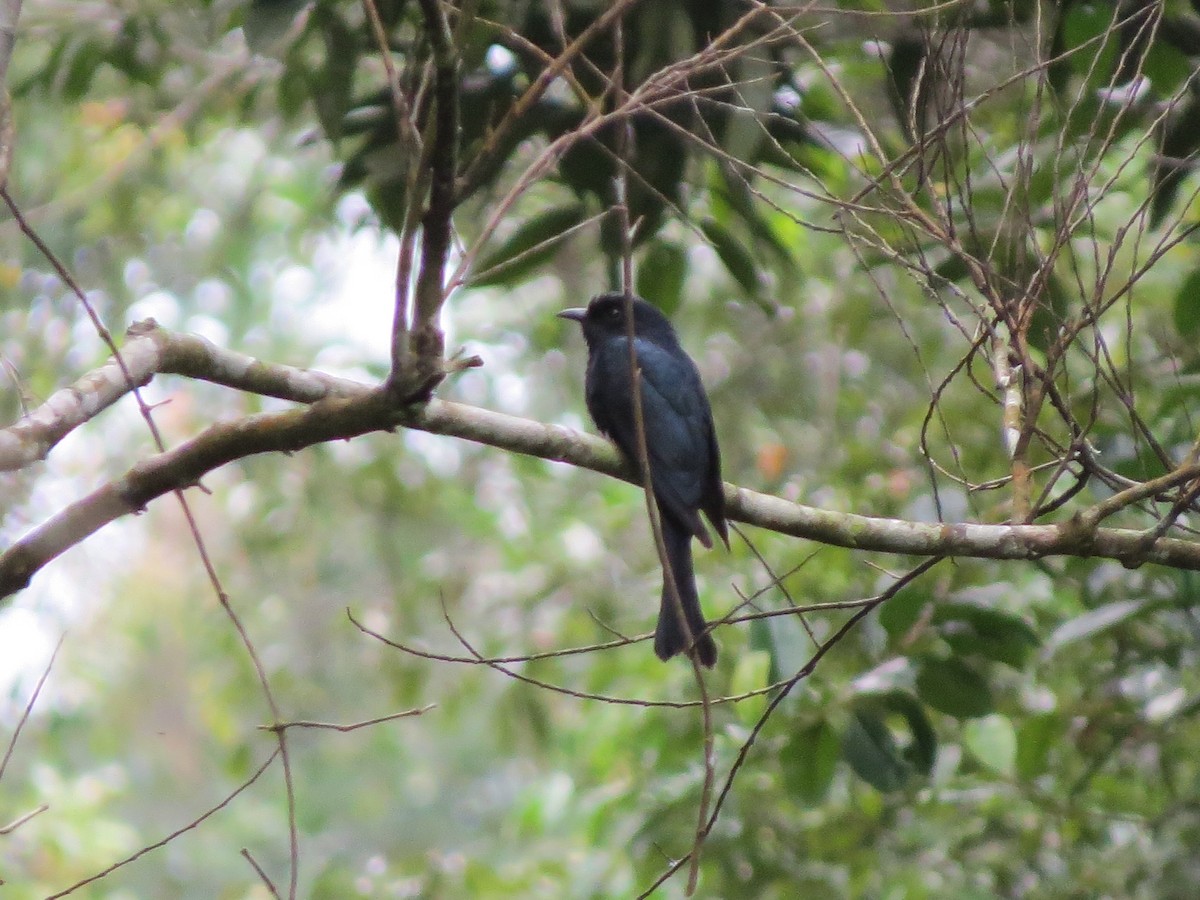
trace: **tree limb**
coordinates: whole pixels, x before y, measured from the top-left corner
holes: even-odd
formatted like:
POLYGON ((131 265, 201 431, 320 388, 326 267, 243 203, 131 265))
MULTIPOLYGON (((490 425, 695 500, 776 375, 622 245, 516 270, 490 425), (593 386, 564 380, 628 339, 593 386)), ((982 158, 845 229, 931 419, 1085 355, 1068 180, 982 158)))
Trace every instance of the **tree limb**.
MULTIPOLYGON (((152 318, 130 326, 120 353, 133 383, 140 387, 148 383, 155 374, 180 374, 257 394, 307 403, 330 397, 361 396, 370 390, 369 386, 313 371, 263 362, 242 354, 220 348, 198 335, 169 332, 160 328, 152 318)), ((45 458, 63 437, 110 406, 130 391, 129 384, 119 364, 113 359, 54 394, 37 409, 0 433, 0 472, 20 469, 45 458)))
MULTIPOLYGON (((155 374, 180 374, 243 390, 308 404, 304 408, 248 416, 233 422, 214 424, 186 443, 137 463, 127 473, 59 512, 0 554, 0 598, 24 588, 37 570, 114 519, 137 512, 162 494, 195 485, 204 474, 235 460, 266 452, 285 452, 401 426, 470 441, 591 470, 638 484, 636 474, 628 471, 608 441, 567 428, 437 399, 416 407, 396 408, 386 391, 336 376, 264 362, 222 349, 195 335, 171 333, 148 321, 134 327, 122 353, 134 378, 144 384, 155 374)), ((1114 559, 1130 567, 1152 562, 1180 569, 1200 570, 1200 543, 1163 536, 1149 542, 1143 530, 1093 527, 1078 516, 1061 523, 1030 525, 924 523, 827 511, 725 484, 728 518, 783 534, 852 549, 917 556, 953 556, 1025 560, 1057 555, 1114 559)), ((115 401, 129 386, 115 380, 111 363, 85 377, 0 434, 0 463, 41 458, 56 441, 115 401)))
POLYGON ((440 0, 420 0, 434 63, 434 124, 430 157, 429 203, 421 221, 421 256, 411 317, 397 305, 393 328, 392 368, 388 378, 388 389, 399 402, 408 403, 426 401, 446 373, 443 363, 444 337, 438 320, 445 296, 445 269, 451 241, 452 217, 456 202, 455 189, 459 119, 459 96, 458 57, 440 0))

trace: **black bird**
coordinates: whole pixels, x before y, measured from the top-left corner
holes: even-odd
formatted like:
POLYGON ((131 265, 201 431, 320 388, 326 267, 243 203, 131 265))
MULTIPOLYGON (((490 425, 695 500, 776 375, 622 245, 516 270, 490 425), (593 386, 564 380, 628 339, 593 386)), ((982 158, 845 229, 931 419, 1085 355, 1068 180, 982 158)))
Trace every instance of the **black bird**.
MULTIPOLYGON (((632 300, 634 345, 641 374, 641 402, 651 480, 660 516, 662 536, 686 623, 685 629, 665 580, 655 638, 655 653, 663 660, 689 650, 706 667, 714 666, 718 650, 701 611, 694 578, 690 543, 693 536, 709 549, 713 542, 698 513, 703 511, 725 544, 729 547, 718 449, 709 402, 695 364, 680 345, 676 333, 664 315, 648 302, 636 297, 632 300)), ((635 422, 625 297, 620 293, 608 293, 595 297, 586 308, 566 309, 557 315, 580 322, 589 353, 585 383, 587 409, 599 430, 613 441, 627 461, 638 470, 639 449, 635 422)))

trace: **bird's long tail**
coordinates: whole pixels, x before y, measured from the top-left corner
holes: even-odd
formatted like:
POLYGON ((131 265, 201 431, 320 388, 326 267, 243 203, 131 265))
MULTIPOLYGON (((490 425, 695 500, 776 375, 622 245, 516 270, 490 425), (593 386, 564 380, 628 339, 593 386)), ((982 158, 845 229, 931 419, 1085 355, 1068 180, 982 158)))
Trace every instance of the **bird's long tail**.
POLYGON ((664 586, 655 637, 655 652, 660 659, 666 660, 692 647, 699 662, 710 669, 717 660, 717 647, 711 635, 706 632, 707 626, 699 602, 692 565, 691 544, 692 534, 678 524, 668 515, 662 515, 661 520, 662 533, 667 555, 677 588, 686 626, 680 621, 679 610, 664 580, 664 586))

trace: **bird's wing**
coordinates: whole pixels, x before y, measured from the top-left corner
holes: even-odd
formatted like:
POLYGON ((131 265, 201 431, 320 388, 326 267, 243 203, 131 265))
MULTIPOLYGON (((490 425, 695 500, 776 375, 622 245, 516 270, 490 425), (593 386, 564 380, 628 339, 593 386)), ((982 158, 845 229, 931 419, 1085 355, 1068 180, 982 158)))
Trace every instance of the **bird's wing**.
POLYGON ((698 509, 705 505, 706 495, 714 461, 712 457, 713 433, 711 413, 698 372, 689 358, 643 341, 637 341, 642 380, 643 409, 652 479, 656 496, 662 506, 708 547, 711 543, 698 515, 698 509))

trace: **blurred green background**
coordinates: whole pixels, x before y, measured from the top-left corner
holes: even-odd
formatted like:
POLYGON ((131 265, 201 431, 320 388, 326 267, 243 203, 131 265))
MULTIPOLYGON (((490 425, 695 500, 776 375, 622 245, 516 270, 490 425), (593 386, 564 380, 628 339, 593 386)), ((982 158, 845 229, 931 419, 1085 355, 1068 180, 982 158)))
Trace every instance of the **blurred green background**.
MULTIPOLYGON (((1189 166, 1200 138, 1187 29, 1200 23, 1187 4, 1163 4, 1153 29, 1104 5, 992 3, 909 16, 868 2, 795 19, 789 40, 767 41, 768 24, 734 33, 730 60, 689 82, 699 101, 637 119, 632 184, 637 288, 669 313, 709 387, 728 481, 826 509, 926 521, 1004 521, 1009 491, 967 489, 1009 474, 991 371, 975 342, 983 301, 962 261, 899 214, 895 190, 963 225, 962 244, 1017 284, 1067 227, 1066 249, 1040 285, 1031 345, 1041 361, 1057 327, 1101 300, 1114 301, 1060 363, 1059 381, 1108 468, 1139 481, 1166 470, 1145 434, 1180 460, 1196 434, 1189 407, 1197 395, 1197 206, 1189 166), (863 128, 896 160, 961 97, 982 97, 927 169, 898 167, 899 186, 888 183, 863 128), (878 194, 849 202, 877 175, 878 194)), ((514 671, 569 691, 643 703, 580 699, 477 666, 413 657, 366 636, 348 619, 434 654, 466 656, 446 618, 483 654, 521 657, 651 630, 661 578, 638 491, 610 478, 443 437, 404 431, 228 465, 188 494, 226 590, 261 657, 285 719, 350 723, 435 703, 427 713, 354 731, 291 731, 302 897, 634 897, 692 846, 704 768, 700 709, 651 703, 698 699, 690 666, 659 663, 647 644, 513 664, 514 671)), ((1191 897, 1200 872, 1196 576, 1076 558, 1009 563, 961 559, 941 563, 853 630, 776 709, 749 752, 702 854, 700 897, 1191 897)), ((368 380, 384 378, 404 169, 376 50, 358 2, 25 2, 9 79, 18 133, 9 191, 115 333, 145 316, 245 354, 368 380)), ((0 837, 2 895, 38 898, 64 889, 184 826, 239 786, 272 753, 271 715, 240 639, 216 601, 176 502, 167 497, 66 553, 0 608, 0 734, 11 735, 60 634, 63 648, 0 781, 0 825, 46 804, 48 809, 0 837)), ((472 277, 445 307, 448 348, 480 354, 486 365, 446 381, 440 397, 584 429, 582 340, 553 313, 611 286, 619 242, 604 218, 614 165, 603 141, 579 143, 505 209, 498 202, 548 143, 577 128, 616 52, 606 36, 486 154, 488 135, 532 80, 563 34, 578 35, 605 4, 475 3, 451 16, 463 61, 462 171, 475 180, 456 217, 456 262, 474 253, 472 277), (481 226, 500 210, 497 231, 481 244, 481 226)), ((279 764, 200 826, 76 893, 90 898, 268 897, 241 849, 286 886, 289 842, 286 798, 279 764)), ((81 306, 10 220, 0 225, 0 409, 9 423, 107 357, 81 306)), ((756 609, 873 597, 915 563, 746 530, 782 588, 745 543, 696 557, 702 599, 711 618, 758 591, 756 609)), ((43 464, 0 476, 0 537, 7 543, 154 450, 129 399, 73 433, 43 464)), ((769 618, 720 628, 711 695, 737 695, 796 673, 850 612, 769 618)), ((738 3, 643 3, 625 24, 631 84, 702 49, 741 14, 738 3)), ((145 390, 168 443, 279 402, 164 376, 145 390)), ((718 786, 768 703, 762 695, 712 708, 718 786)), ((379 3, 398 64, 417 80, 426 50, 416 3, 379 3)), ((1071 437, 1050 420, 1031 462, 1050 462, 1071 437)), ((1112 493, 1093 481, 1049 522, 1112 493)), ((1156 520, 1148 506, 1113 523, 1145 528, 1156 520)), ((679 875, 655 896, 683 896, 679 875)))

